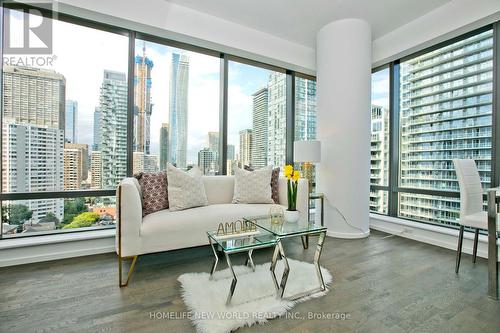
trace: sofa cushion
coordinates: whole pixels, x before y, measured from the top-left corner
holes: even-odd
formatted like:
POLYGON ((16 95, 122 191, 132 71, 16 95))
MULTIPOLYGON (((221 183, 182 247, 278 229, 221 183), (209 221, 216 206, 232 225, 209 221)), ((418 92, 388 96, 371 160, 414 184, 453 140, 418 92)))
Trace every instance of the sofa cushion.
POLYGON ((209 204, 210 205, 214 204, 231 203, 232 201, 234 189, 234 176, 204 176, 202 177, 204 184, 206 193, 209 204))
POLYGON ((271 196, 271 188, 269 185, 271 180, 272 168, 273 167, 269 166, 253 171, 249 171, 238 168, 235 169, 235 178, 234 193, 232 202, 235 203, 275 203, 274 202, 271 196))
POLYGON ((140 230, 142 253, 147 253, 208 244, 207 231, 217 230, 219 223, 224 222, 230 222, 247 217, 263 215, 268 215, 271 207, 276 206, 273 204, 228 204, 217 204, 194 208, 181 211, 174 211, 164 210, 145 216, 140 230))
MULTIPOLYGON (((278 167, 272 170, 270 186, 271 186, 271 196, 274 202, 274 203, 278 204, 279 202, 279 182, 280 168, 278 167)), ((245 164, 244 169, 248 171, 254 171, 254 168, 251 167, 245 164)))
POLYGON ((198 167, 194 167, 190 170, 186 172, 176 167, 169 163, 167 167, 168 188, 169 206, 170 211, 176 211, 194 207, 203 206, 207 205, 208 203, 207 197, 205 191, 204 184, 202 180, 202 172, 198 167))
POLYGON ((138 181, 140 188, 142 207, 142 215, 145 216, 152 213, 169 208, 168 194, 167 189, 167 176, 165 172, 156 172, 154 173, 142 172, 135 175, 134 176, 138 181))

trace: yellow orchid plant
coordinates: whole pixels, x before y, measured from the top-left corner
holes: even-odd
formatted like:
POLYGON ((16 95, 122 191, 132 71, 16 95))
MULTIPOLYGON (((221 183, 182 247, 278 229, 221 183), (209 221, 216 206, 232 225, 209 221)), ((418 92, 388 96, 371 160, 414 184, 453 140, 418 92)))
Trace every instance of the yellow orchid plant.
POLYGON ((300 174, 298 170, 294 170, 294 167, 291 165, 286 165, 284 168, 284 174, 287 179, 287 188, 288 210, 291 211, 296 211, 298 179, 300 178, 300 174))

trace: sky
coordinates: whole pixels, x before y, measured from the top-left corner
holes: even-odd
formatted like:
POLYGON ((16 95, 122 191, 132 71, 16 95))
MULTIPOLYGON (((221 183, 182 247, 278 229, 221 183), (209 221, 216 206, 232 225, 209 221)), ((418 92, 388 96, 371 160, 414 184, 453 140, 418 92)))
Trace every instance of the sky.
MULTIPOLYGON (((52 66, 44 66, 44 68, 52 69, 65 76, 66 82, 66 99, 78 101, 77 141, 91 146, 93 142, 93 112, 99 104, 99 93, 104 69, 127 73, 128 37, 59 21, 53 21, 53 54, 55 58, 52 66)), ((188 113, 188 163, 197 163, 197 152, 208 145, 208 131, 219 131, 219 92, 220 62, 219 58, 178 49, 155 43, 136 40, 136 55, 142 55, 145 46, 146 56, 153 61, 151 94, 153 106, 151 121, 151 154, 159 155, 159 139, 161 123, 169 123, 169 93, 171 58, 173 52, 186 54, 189 58, 188 113)), ((229 112, 228 119, 228 143, 235 145, 238 152, 240 130, 252 127, 252 94, 262 87, 266 86, 271 71, 231 61, 229 67, 228 90, 229 94, 228 99, 229 112)), ((11 20, 14 25, 20 28, 20 15, 13 15, 11 20)), ((17 35, 13 40, 22 40, 22 35, 17 35)), ((22 30, 16 27, 15 31, 22 30)))
POLYGON ((372 89, 372 99, 371 104, 376 105, 382 106, 388 109, 389 107, 389 92, 390 88, 389 73, 389 68, 385 68, 385 69, 372 73, 372 81, 371 85, 372 89))

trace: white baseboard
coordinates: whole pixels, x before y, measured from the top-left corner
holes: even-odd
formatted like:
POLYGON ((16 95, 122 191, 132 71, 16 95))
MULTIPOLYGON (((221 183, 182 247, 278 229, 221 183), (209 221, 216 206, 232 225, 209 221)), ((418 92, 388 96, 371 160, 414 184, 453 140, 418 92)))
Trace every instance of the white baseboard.
MULTIPOLYGON (((456 251, 458 242, 458 230, 415 222, 397 218, 384 216, 376 214, 370 214, 370 229, 377 230, 429 244, 456 251)), ((483 258, 487 258, 488 252, 488 241, 486 235, 480 235, 479 238, 477 255, 483 258)), ((474 234, 469 232, 465 232, 462 251, 468 254, 472 254, 473 242, 474 234)))
POLYGON ((356 239, 365 238, 369 236, 370 235, 370 231, 369 230, 366 232, 362 232, 346 233, 330 231, 327 231, 327 236, 335 238, 352 239, 356 239))
POLYGON ((114 230, 110 232, 93 232, 93 234, 81 233, 81 235, 71 234, 66 238, 62 237, 47 236, 53 238, 52 241, 47 241, 44 236, 21 239, 7 239, 1 241, 0 256, 0 267, 11 266, 46 261, 91 255, 104 253, 115 252, 115 247, 114 230))
MULTIPOLYGON (((10 266, 38 262, 105 253, 115 252, 115 245, 114 230, 87 232, 62 235, 46 236, 12 239, 5 239, 0 242, 0 267, 10 266)), ((370 214, 370 228, 403 237, 449 249, 455 251, 458 239, 458 231, 448 228, 424 224, 397 218, 370 214)), ((370 232, 362 233, 341 233, 328 231, 326 235, 330 237, 355 239, 369 236, 370 232)), ((487 258, 487 237, 480 234, 478 248, 478 257, 487 258)), ((466 232, 464 236, 463 253, 472 254, 473 234, 466 232)))

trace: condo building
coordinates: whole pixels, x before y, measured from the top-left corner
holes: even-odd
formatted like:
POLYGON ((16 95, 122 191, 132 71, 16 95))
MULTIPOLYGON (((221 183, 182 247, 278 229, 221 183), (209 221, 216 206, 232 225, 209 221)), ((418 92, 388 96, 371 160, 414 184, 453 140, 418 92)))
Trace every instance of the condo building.
POLYGON ((65 124, 65 138, 66 142, 77 143, 77 134, 78 112, 78 105, 77 101, 71 100, 66 100, 65 124))
POLYGON ((247 129, 239 131, 239 157, 240 167, 244 167, 246 165, 251 165, 251 161, 253 148, 253 133, 252 129, 247 129))
POLYGON ((127 85, 126 74, 113 71, 105 70, 103 80, 100 91, 100 102, 99 109, 101 113, 101 151, 102 169, 101 178, 102 188, 115 188, 118 183, 126 176, 127 164, 127 146, 126 142, 127 138, 127 85))
POLYGON ((102 113, 98 106, 96 107, 94 111, 93 118, 93 140, 92 151, 96 151, 100 150, 101 146, 101 121, 102 113))
MULTIPOLYGON (((386 186, 388 185, 389 170, 389 114, 388 109, 381 106, 373 105, 371 107, 371 143, 370 152, 371 156, 370 173, 370 184, 386 186)), ((387 213, 388 205, 388 196, 387 191, 379 191, 371 189, 370 192, 370 210, 381 213, 387 213)))
POLYGON ((92 151, 91 156, 91 189, 100 189, 102 186, 102 153, 99 151, 92 151))
POLYGON ((217 158, 217 153, 209 148, 204 148, 198 152, 198 167, 200 168, 204 175, 214 175, 216 174, 215 165, 216 167, 217 158))
POLYGON ((16 124, 28 124, 44 126, 60 129, 64 131, 65 125, 65 91, 66 81, 64 76, 52 70, 27 67, 11 66, 3 65, 3 96, 2 101, 3 119, 16 124))
MULTIPOLYGON (((2 109, 3 113, 2 130, 2 189, 7 192, 31 192, 60 191, 64 189, 64 147, 65 79, 63 75, 51 70, 12 66, 3 66, 3 90, 2 109)), ((62 218, 63 212, 63 199, 48 199, 44 200, 21 200, 14 203, 26 206, 33 213, 31 221, 36 222, 50 212, 58 218, 62 218)))
POLYGON ((268 130, 267 141, 267 165, 280 166, 285 165, 286 155, 286 75, 278 72, 274 72, 269 76, 268 89, 268 122, 267 126, 268 130))
MULTIPOLYGON (((493 32, 489 30, 401 63, 401 149, 401 187, 458 192, 459 190, 452 159, 475 159, 483 186, 488 186, 491 181, 492 92, 492 84, 493 32)), ((456 225, 459 215, 459 198, 421 194, 401 193, 399 214, 403 217, 421 220, 433 223, 456 225)))
POLYGON ((169 139, 169 128, 170 128, 168 123, 163 123, 160 129, 159 153, 159 169, 162 170, 166 170, 167 164, 169 160, 168 161, 169 144, 170 140, 169 139))
POLYGON ((170 78, 170 102, 169 106, 170 128, 170 147, 169 151, 170 157, 170 162, 180 168, 187 168, 187 141, 188 109, 188 93, 189 71, 189 57, 184 54, 173 53, 172 56, 170 78))
POLYGON ((146 56, 146 49, 144 45, 142 55, 137 55, 135 58, 134 94, 134 132, 134 151, 143 152, 146 154, 150 154, 151 137, 150 132, 151 125, 150 122, 153 106, 151 96, 151 88, 152 84, 151 73, 153 66, 153 61, 146 56))
POLYGON ((245 157, 241 152, 241 131, 240 134, 240 157, 242 165, 250 165, 255 168, 260 168, 267 165, 268 149, 268 88, 266 87, 255 92, 252 96, 253 101, 252 108, 252 126, 251 137, 252 139, 251 144, 245 147, 244 153, 250 151, 250 161, 247 161, 245 157))
POLYGON ((313 140, 317 139, 317 121, 316 98, 316 81, 297 77, 295 81, 295 140, 313 140))
POLYGON ((64 148, 64 190, 76 190, 80 189, 82 181, 82 150, 73 148, 64 148))

